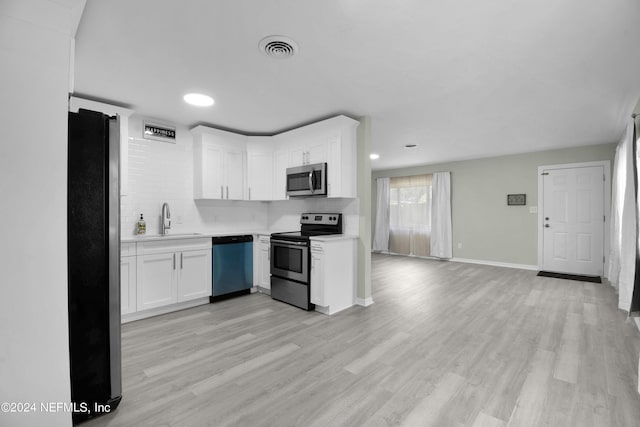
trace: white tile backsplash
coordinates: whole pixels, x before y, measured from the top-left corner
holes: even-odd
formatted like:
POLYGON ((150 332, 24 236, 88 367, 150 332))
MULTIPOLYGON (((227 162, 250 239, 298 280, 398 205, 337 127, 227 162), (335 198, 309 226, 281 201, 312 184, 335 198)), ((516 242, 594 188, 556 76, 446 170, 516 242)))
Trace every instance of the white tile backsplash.
POLYGON ((170 205, 172 225, 171 233, 200 231, 205 232, 291 231, 300 229, 299 216, 301 212, 343 212, 344 233, 357 235, 359 228, 358 199, 339 199, 311 198, 269 202, 213 200, 193 200, 193 137, 186 127, 176 126, 176 144, 142 139, 142 117, 135 115, 129 119, 129 195, 121 197, 121 230, 123 235, 135 234, 139 215, 143 212, 147 225, 147 234, 159 234, 162 204, 167 201, 170 205))
POLYGON ((164 202, 168 202, 170 206, 173 233, 190 227, 194 221, 193 192, 193 176, 192 167, 193 145, 191 136, 186 128, 177 128, 176 144, 142 139, 142 117, 132 116, 129 122, 129 194, 121 198, 121 223, 122 235, 134 234, 140 213, 144 214, 148 234, 155 234, 159 232, 160 226, 161 207, 164 202))
POLYGON ((291 231, 300 229, 300 213, 306 212, 321 213, 343 213, 343 232, 346 234, 358 235, 359 231, 358 199, 308 198, 282 201, 270 202, 268 229, 274 231, 291 231))

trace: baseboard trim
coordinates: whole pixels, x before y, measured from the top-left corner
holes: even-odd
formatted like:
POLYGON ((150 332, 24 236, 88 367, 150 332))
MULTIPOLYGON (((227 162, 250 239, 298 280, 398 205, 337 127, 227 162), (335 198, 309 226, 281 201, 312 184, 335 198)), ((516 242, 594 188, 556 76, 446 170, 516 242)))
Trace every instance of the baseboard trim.
POLYGON ((511 268, 518 269, 531 270, 537 271, 539 266, 535 265, 519 264, 498 262, 485 260, 481 260, 458 258, 453 258, 449 261, 465 263, 485 265, 498 267, 511 268))
POLYGON ((315 311, 322 314, 326 315, 330 315, 330 312, 329 307, 324 307, 316 304, 315 307, 315 311))
POLYGON ((266 295, 270 296, 271 294, 271 290, 263 287, 258 286, 253 289, 256 289, 258 293, 266 294, 266 295))
POLYGON ((164 314, 186 309, 192 308, 197 306, 209 304, 209 296, 188 301, 155 308, 122 315, 121 320, 122 324, 164 314))
POLYGON ((360 306, 367 307, 373 304, 374 302, 372 298, 370 297, 365 299, 361 298, 355 298, 355 304, 360 306))

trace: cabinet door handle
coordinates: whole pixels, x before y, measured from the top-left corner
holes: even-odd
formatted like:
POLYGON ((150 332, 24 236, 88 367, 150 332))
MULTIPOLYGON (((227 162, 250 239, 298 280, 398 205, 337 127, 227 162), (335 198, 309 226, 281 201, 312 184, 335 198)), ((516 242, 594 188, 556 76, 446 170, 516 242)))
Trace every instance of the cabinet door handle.
POLYGON ((248 191, 248 199, 251 200, 251 189, 249 186, 248 191))
POLYGON ((229 189, 227 185, 226 188, 226 199, 229 199, 229 189))
POLYGON ((172 257, 173 270, 177 269, 176 268, 175 253, 174 254, 173 252, 172 257))
POLYGON ((181 253, 180 256, 180 269, 183 269, 183 253, 181 253))
POLYGON ((219 198, 223 199, 224 198, 223 191, 223 187, 221 184, 221 197, 219 198))

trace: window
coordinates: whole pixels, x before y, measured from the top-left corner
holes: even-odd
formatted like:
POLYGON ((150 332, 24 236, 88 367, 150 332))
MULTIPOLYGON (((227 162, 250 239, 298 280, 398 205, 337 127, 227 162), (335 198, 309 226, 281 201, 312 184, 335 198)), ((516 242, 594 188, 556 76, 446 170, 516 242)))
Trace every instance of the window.
POLYGON ((414 176, 390 178, 389 240, 389 252, 408 255, 430 256, 431 214, 431 184, 432 174, 414 176))

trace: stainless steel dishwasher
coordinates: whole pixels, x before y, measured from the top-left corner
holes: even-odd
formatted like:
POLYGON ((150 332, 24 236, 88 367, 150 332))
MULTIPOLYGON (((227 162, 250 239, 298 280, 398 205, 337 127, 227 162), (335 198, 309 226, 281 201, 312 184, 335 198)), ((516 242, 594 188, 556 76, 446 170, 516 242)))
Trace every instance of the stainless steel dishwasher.
POLYGON ((238 235, 232 236, 212 237, 212 295, 210 299, 211 302, 239 295, 250 293, 250 290, 253 286, 253 235, 238 235))

